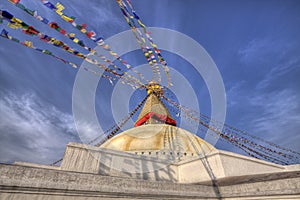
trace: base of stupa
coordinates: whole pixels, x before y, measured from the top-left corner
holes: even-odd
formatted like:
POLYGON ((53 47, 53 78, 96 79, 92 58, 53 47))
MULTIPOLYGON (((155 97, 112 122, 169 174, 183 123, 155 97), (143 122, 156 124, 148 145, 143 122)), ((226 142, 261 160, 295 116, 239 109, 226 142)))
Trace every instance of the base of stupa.
POLYGON ((169 157, 156 158, 152 156, 138 155, 133 152, 120 152, 81 144, 69 143, 62 163, 60 167, 25 163, 17 163, 12 165, 0 164, 0 199, 26 199, 30 200, 41 199, 52 199, 57 200, 66 199, 70 200, 119 199, 300 199, 300 172, 299 165, 283 166, 224 151, 216 150, 203 157, 193 157, 183 160, 175 160, 169 157), (215 181, 210 181, 213 174, 215 181), (154 169, 153 166, 159 167, 154 169))
POLYGON ((183 184, 170 182, 141 180, 130 178, 124 178, 85 173, 73 172, 56 169, 52 169, 24 166, 0 164, 0 200, 10 199, 35 200, 42 199, 61 200, 65 199, 76 200, 113 199, 155 199, 252 199, 300 199, 300 173, 296 173, 284 172, 280 174, 274 174, 255 176, 243 177, 220 180, 217 186, 197 184, 183 184))

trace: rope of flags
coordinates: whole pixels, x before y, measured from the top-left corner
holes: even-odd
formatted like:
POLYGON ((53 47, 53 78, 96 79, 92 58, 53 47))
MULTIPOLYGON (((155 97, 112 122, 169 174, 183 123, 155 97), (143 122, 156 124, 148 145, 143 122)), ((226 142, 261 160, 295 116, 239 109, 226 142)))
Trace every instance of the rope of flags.
POLYGON ((99 63, 96 59, 92 59, 76 50, 73 49, 63 42, 53 37, 47 35, 39 31, 35 28, 34 27, 29 25, 21 20, 15 17, 10 13, 6 11, 2 10, 0 10, 0 18, 5 20, 8 21, 8 27, 12 29, 21 29, 23 33, 31 36, 35 36, 39 38, 41 41, 49 44, 61 49, 90 63, 119 78, 123 79, 125 81, 120 81, 124 84, 126 83, 136 90, 136 88, 140 88, 144 85, 140 82, 135 81, 137 80, 131 78, 131 76, 125 77, 123 72, 122 74, 121 74, 117 72, 117 71, 107 67, 103 64, 99 63))
MULTIPOLYGON (((190 118, 197 122, 208 129, 212 130, 214 132, 224 140, 237 147, 244 151, 247 154, 252 157, 260 159, 258 157, 251 152, 253 152, 252 149, 251 149, 244 145, 239 143, 233 143, 228 137, 224 136, 224 134, 217 130, 213 127, 212 127, 195 117, 185 110, 183 110, 186 115, 190 118)), ((171 103, 167 97, 163 96, 161 97, 170 103, 175 106, 179 109, 179 107, 182 105, 176 104, 173 102, 171 103)), ((274 160, 271 160, 267 157, 265 157, 266 160, 272 161, 274 160)), ((282 163, 280 164, 284 164, 286 163, 282 163)))
MULTIPOLYGON (((0 34, 1 37, 12 41, 27 47, 33 49, 46 55, 51 56, 56 59, 63 62, 64 63, 69 65, 74 68, 78 68, 79 67, 75 64, 56 55, 50 51, 46 49, 41 49, 37 47, 35 47, 32 41, 25 40, 23 42, 16 38, 9 35, 8 31, 7 31, 4 29, 3 29, 0 34)), ((115 80, 116 79, 105 74, 101 74, 88 68, 84 67, 85 70, 95 74, 95 75, 100 76, 109 80, 109 81, 113 86, 113 80, 115 80)))
POLYGON ((145 58, 146 56, 147 61, 150 66, 152 70, 153 75, 152 80, 156 80, 154 81, 159 82, 161 81, 160 78, 161 77, 158 64, 156 58, 151 49, 147 44, 146 40, 143 35, 142 33, 137 27, 132 19, 134 18, 132 17, 131 17, 123 3, 120 0, 119 4, 120 3, 119 5, 124 17, 137 41, 140 46, 142 51, 143 51, 145 58))
POLYGON ((42 49, 35 47, 31 41, 26 40, 22 42, 18 39, 11 36, 9 34, 7 30, 3 29, 1 32, 0 36, 3 38, 10 40, 17 43, 25 46, 29 48, 33 49, 46 55, 48 55, 54 57, 54 58, 59 60, 66 64, 68 64, 74 68, 75 68, 79 67, 75 64, 62 58, 58 56, 57 56, 50 51, 45 49, 42 49))
MULTIPOLYGON (((135 77, 128 74, 123 70, 115 65, 111 60, 107 58, 103 55, 98 55, 98 53, 94 50, 92 48, 88 47, 84 44, 83 40, 76 38, 74 33, 69 33, 64 29, 60 26, 59 26, 57 22, 52 22, 44 17, 38 15, 37 11, 34 11, 27 8, 22 4, 21 5, 20 0, 16 2, 11 2, 13 1, 7 0, 25 12, 39 21, 43 22, 45 24, 51 28, 57 31, 69 39, 76 44, 80 46, 86 50, 90 52, 90 54, 94 55, 98 57, 104 61, 109 64, 108 68, 111 66, 116 70, 120 71, 123 75, 123 76, 127 76, 128 78, 133 79, 141 85, 142 83, 135 77)), ((141 77, 142 74, 137 72, 136 70, 132 70, 135 72, 141 77)), ((104 44, 103 46, 109 48, 109 46, 104 44)), ((100 43, 104 42, 103 40, 101 41, 97 41, 100 43)), ((13 27, 10 25, 11 28, 15 28, 13 27)))
POLYGON ((158 81, 159 78, 158 77, 157 70, 156 70, 158 66, 157 67, 157 62, 154 54, 150 47, 147 46, 146 40, 143 35, 141 31, 136 27, 135 23, 126 11, 124 5, 123 6, 122 2, 118 2, 121 10, 125 19, 132 31, 142 51, 146 58, 148 63, 150 66, 152 70, 153 75, 152 80, 154 80, 158 81), (156 67, 154 66, 155 64, 156 66, 156 67))
MULTIPOLYGON (((87 59, 88 56, 74 49, 73 49, 63 42, 38 31, 36 28, 27 24, 21 20, 15 17, 6 11, 1 11, 2 15, 1 18, 8 20, 8 27, 15 29, 22 29, 23 33, 33 36, 38 36, 40 40, 53 45, 73 55, 88 61, 88 62, 97 66, 115 75, 118 74, 117 77, 124 79, 126 83, 130 82, 130 86, 135 89, 140 88, 145 88, 145 85, 137 78, 129 74, 124 70, 123 70, 103 55, 99 55, 91 48, 84 44, 83 40, 77 38, 74 33, 69 33, 56 22, 53 22, 38 14, 38 12, 30 9, 23 5, 20 0, 7 0, 31 16, 65 36, 86 50, 91 53, 88 55, 93 55, 97 56, 105 62, 109 64, 108 67, 102 64, 95 62, 95 60, 87 59), (109 69, 111 66, 114 70, 109 69)), ((139 17, 133 9, 131 2, 127 1, 128 6, 124 1, 116 1, 119 3, 121 2, 124 13, 128 16, 127 20, 128 22, 136 20, 139 25, 142 29, 152 48, 148 46, 145 38, 140 30, 136 28, 136 24, 133 24, 132 30, 136 30, 135 33, 138 31, 137 38, 141 38, 142 42, 141 45, 146 44, 146 48, 142 48, 145 56, 151 65, 155 64, 155 70, 153 67, 153 74, 157 74, 158 80, 161 83, 161 77, 157 59, 163 66, 168 78, 168 88, 171 84, 168 67, 160 52, 147 30, 145 25, 141 21, 139 17)), ((53 11, 65 21, 71 24, 75 28, 82 32, 85 36, 93 41, 107 51, 123 65, 128 69, 130 69, 137 74, 140 79, 144 80, 143 74, 134 69, 115 52, 111 49, 109 45, 105 43, 103 37, 97 37, 96 31, 88 30, 86 24, 79 24, 75 22, 76 18, 72 16, 71 17, 63 13, 65 7, 60 3, 56 3, 55 5, 49 1, 45 0, 40 0, 41 3, 48 8, 53 11)))
POLYGON ((136 107, 132 110, 126 118, 125 118, 119 123, 118 124, 114 130, 101 141, 94 146, 101 146, 101 144, 102 144, 106 141, 113 137, 120 129, 121 131, 121 129, 132 117, 143 105, 146 101, 148 99, 149 95, 147 95, 136 107))
MULTIPOLYGON (((210 129, 211 130, 212 130, 218 134, 222 137, 232 142, 236 142, 239 140, 243 142, 243 143, 247 143, 257 148, 258 147, 262 147, 262 146, 248 140, 244 138, 241 138, 241 136, 236 136, 228 137, 231 136, 227 133, 221 130, 217 130, 219 129, 217 128, 208 121, 205 122, 203 121, 200 122, 205 124, 201 124, 210 129), (206 126, 211 126, 209 127, 206 126)), ((189 115, 190 118, 199 122, 200 119, 197 118, 192 115, 191 114, 190 112, 182 108, 182 106, 175 105, 178 107, 181 107, 180 109, 184 111, 184 113, 189 115)), ((275 151, 271 153, 276 153, 284 157, 284 158, 288 158, 289 156, 281 152, 277 152, 275 151)), ((295 158, 297 157, 294 157, 294 161, 296 161, 295 158)), ((265 147, 262 148, 266 149, 265 147)), ((267 153, 268 155, 268 152, 264 152, 267 153)), ((174 102, 171 103, 174 104, 174 102)), ((242 146, 241 144, 240 146, 242 146)), ((244 145, 243 147, 245 147, 244 145)))
MULTIPOLYGON (((227 124, 227 128, 219 129, 221 122, 215 123, 216 120, 207 120, 211 119, 201 113, 202 118, 195 117, 192 113, 191 110, 184 107, 180 105, 168 98, 164 96, 162 96, 163 99, 167 101, 167 102, 181 111, 191 119, 210 130, 211 130, 223 139, 228 142, 241 149, 249 155, 256 158, 262 158, 269 161, 279 164, 285 164, 295 163, 299 162, 299 158, 296 154, 292 154, 293 150, 285 151, 281 150, 277 150, 273 148, 264 146, 264 145, 257 143, 235 132, 233 128, 230 131, 227 124)), ((280 149, 288 149, 282 147, 280 149)), ((259 139, 261 138, 255 137, 259 139)), ((279 147, 279 145, 275 145, 279 147)), ((246 134, 249 135, 251 134, 246 134)))
MULTIPOLYGON (((105 142, 114 136, 132 117, 143 105, 146 101, 149 96, 150 95, 147 95, 129 114, 128 116, 127 116, 118 123, 114 125, 95 138, 86 144, 91 144, 102 138, 103 138, 101 141, 94 145, 94 146, 98 147, 102 145, 105 142)), ((53 166, 57 164, 63 160, 63 158, 60 159, 56 161, 51 164, 53 166)))
POLYGON ((7 26, 12 29, 19 30, 17 29, 21 29, 23 33, 24 33, 31 36, 35 36, 39 37, 40 40, 47 43, 59 48, 80 58, 86 59, 86 55, 83 54, 78 51, 73 49, 63 42, 45 34, 39 31, 35 28, 22 21, 22 20, 15 17, 10 13, 6 11, 2 10, 0 10, 1 17, 7 21, 9 21, 8 22, 7 26))
MULTIPOLYGON (((108 44, 106 44, 102 36, 97 37, 96 38, 97 34, 95 31, 91 30, 87 30, 87 26, 85 23, 81 24, 77 24, 76 22, 76 18, 72 16, 70 17, 62 12, 66 8, 60 3, 54 4, 49 1, 44 0, 40 0, 41 3, 48 8, 53 11, 58 15, 65 21, 69 23, 75 28, 81 32, 88 38, 94 42, 99 46, 100 46, 116 59, 123 65, 128 69, 135 73, 136 74, 143 80, 144 80, 144 78, 143 74, 134 69, 131 65, 122 59, 117 53, 112 50, 108 44)), ((97 55, 97 51, 90 51, 93 55, 97 55)), ((72 40, 75 35, 76 34, 72 33, 72 40)), ((114 67, 117 67, 111 62, 110 64, 114 67)), ((75 41, 79 41, 75 38, 74 39, 75 41)), ((104 56, 100 56, 100 58, 102 57, 104 56)))
POLYGON ((246 135, 254 139, 258 140, 271 146, 275 147, 284 151, 290 152, 290 153, 294 154, 297 159, 300 159, 300 153, 288 148, 283 147, 269 141, 265 140, 262 138, 257 137, 248 133, 245 131, 240 130, 231 126, 227 124, 225 124, 228 129, 233 130, 241 134, 246 135))
POLYGON ((130 27, 146 58, 153 71, 153 79, 155 79, 159 84, 161 81, 161 76, 158 63, 157 59, 161 63, 164 70, 166 74, 168 81, 168 88, 172 85, 168 67, 166 62, 162 56, 160 51, 147 30, 146 26, 141 22, 140 18, 135 11, 130 1, 126 1, 126 3, 122 0, 117 0, 117 2, 119 6, 126 21, 130 27), (144 33, 144 34, 138 29, 136 24, 135 21, 137 22, 142 29, 144 33), (151 48, 148 46, 145 37, 142 35, 146 34, 145 35, 150 44, 151 48), (130 10, 128 8, 129 6, 130 10))
MULTIPOLYGON (((142 28, 149 42, 157 56, 160 63, 161 63, 164 70, 166 74, 168 81, 168 87, 172 86, 170 74, 169 73, 169 69, 167 65, 167 63, 161 54, 160 48, 159 50, 157 46, 154 42, 153 39, 150 34, 147 30, 146 26, 142 23, 140 18, 134 9, 132 5, 130 0, 126 0, 127 3, 130 8, 134 18, 136 19, 138 23, 142 28)), ((122 0, 123 2, 124 5, 124 0, 122 0)))
POLYGON ((219 131, 223 126, 223 131, 226 132, 236 135, 244 135, 256 140, 278 149, 279 150, 272 150, 271 148, 267 148, 262 146, 261 147, 266 149, 268 151, 284 155, 288 157, 290 157, 289 156, 285 154, 282 151, 288 152, 295 155, 291 156, 297 159, 300 159, 300 153, 297 152, 291 149, 286 148, 278 145, 271 142, 258 137, 250 134, 245 131, 243 131, 227 124, 226 123, 224 124, 213 119, 212 119, 205 115, 199 112, 194 111, 190 109, 188 109, 182 106, 182 108, 188 110, 188 112, 194 113, 197 115, 199 115, 201 120, 206 122, 207 123, 213 123, 215 127, 218 127, 219 131))
POLYGON ((40 16, 37 11, 31 10, 27 8, 22 4, 21 5, 20 0, 13 1, 9 0, 8 1, 10 2, 20 9, 22 10, 39 21, 40 21, 46 25, 60 33, 65 36, 72 40, 75 43, 79 45, 85 49, 91 52, 95 52, 94 51, 93 49, 86 46, 83 41, 75 37, 75 34, 71 33, 67 33, 67 31, 60 26, 56 22, 52 22, 44 17, 40 16))

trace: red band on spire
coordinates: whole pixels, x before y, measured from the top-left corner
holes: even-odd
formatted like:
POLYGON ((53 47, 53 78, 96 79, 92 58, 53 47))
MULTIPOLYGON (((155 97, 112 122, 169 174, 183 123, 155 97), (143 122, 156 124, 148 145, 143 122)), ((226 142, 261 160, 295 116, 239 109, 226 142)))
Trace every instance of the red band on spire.
POLYGON ((165 122, 165 124, 167 124, 171 125, 176 126, 176 120, 170 118, 166 115, 163 115, 152 112, 150 112, 147 114, 135 123, 135 127, 140 126, 146 122, 146 121, 152 117, 163 122, 165 122))

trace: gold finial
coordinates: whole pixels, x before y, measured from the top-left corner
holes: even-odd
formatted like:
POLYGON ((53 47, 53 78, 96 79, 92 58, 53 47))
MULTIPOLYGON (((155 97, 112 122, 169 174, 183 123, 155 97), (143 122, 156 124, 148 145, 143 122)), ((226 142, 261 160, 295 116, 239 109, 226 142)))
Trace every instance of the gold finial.
POLYGON ((163 95, 163 91, 161 85, 153 81, 152 81, 148 83, 147 88, 147 94, 155 93, 156 94, 160 96, 163 95))

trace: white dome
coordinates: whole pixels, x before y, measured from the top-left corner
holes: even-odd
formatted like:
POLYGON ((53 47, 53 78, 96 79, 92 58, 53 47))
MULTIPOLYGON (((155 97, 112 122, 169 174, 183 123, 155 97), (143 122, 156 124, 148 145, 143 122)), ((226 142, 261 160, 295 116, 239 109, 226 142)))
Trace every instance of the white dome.
POLYGON ((193 134, 183 129, 174 126, 163 124, 149 124, 133 128, 123 132, 115 136, 100 146, 103 148, 120 151, 131 152, 153 152, 158 151, 173 152, 183 154, 198 154, 205 155, 216 149, 211 145, 205 141, 193 134))

